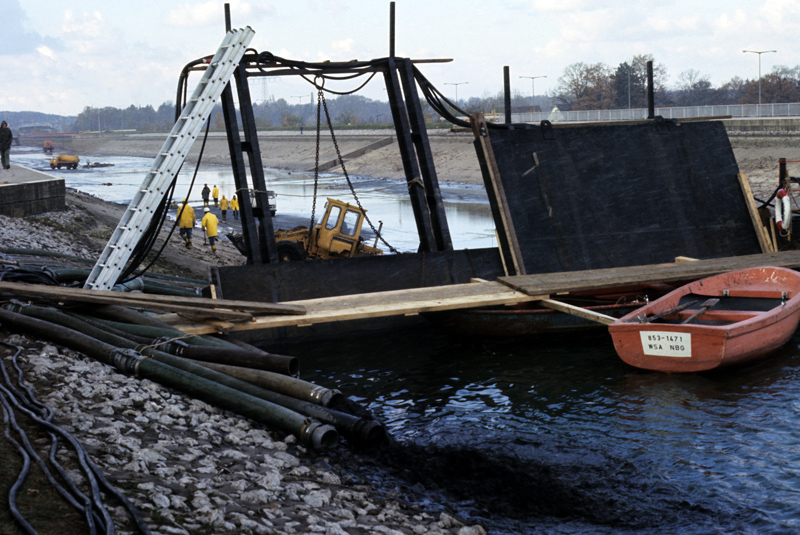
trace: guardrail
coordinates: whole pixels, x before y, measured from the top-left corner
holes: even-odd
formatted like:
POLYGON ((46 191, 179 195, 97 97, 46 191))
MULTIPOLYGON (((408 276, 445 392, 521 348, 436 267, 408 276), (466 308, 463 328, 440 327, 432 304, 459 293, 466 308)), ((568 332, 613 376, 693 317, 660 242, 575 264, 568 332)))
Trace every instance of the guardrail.
MULTIPOLYGON (((655 107, 655 115, 659 115, 667 119, 676 119, 727 116, 734 118, 749 118, 758 119, 784 117, 800 117, 800 103, 776 103, 774 104, 749 104, 682 107, 655 107)), ((512 113, 512 122, 532 122, 536 123, 546 120, 554 123, 559 122, 590 122, 636 120, 642 120, 648 117, 648 108, 633 108, 629 109, 595 110, 583 110, 563 111, 556 109, 549 112, 512 113)), ((504 121, 504 116, 500 113, 499 122, 504 121)))

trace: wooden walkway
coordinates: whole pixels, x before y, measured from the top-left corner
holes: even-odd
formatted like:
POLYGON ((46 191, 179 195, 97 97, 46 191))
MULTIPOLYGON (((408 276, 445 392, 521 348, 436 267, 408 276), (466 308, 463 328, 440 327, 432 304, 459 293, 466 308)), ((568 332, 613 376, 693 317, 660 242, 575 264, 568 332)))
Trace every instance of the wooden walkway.
POLYGON ((225 322, 203 323, 189 322, 177 315, 167 315, 161 319, 186 333, 205 334, 220 330, 237 331, 292 326, 301 326, 350 320, 415 314, 463 308, 472 308, 497 305, 509 305, 523 302, 542 301, 543 306, 550 306, 545 300, 549 297, 568 292, 660 282, 694 280, 729 271, 767 265, 800 269, 800 251, 782 252, 715 259, 586 271, 503 277, 496 281, 427 288, 414 289, 287 302, 280 304, 305 308, 306 315, 254 316, 252 321, 232 323, 225 322))
POLYGON ((586 317, 607 324, 608 317, 548 299, 569 292, 651 283, 693 280, 721 273, 745 268, 770 265, 796 269, 800 269, 800 250, 775 253, 598 270, 502 277, 495 281, 478 281, 466 284, 392 291, 277 303, 209 299, 198 297, 177 297, 25 284, 0 281, 0 296, 37 297, 63 302, 81 302, 99 305, 110 304, 164 312, 157 317, 185 333, 206 334, 223 331, 229 332, 337 322, 342 321, 408 315, 449 310, 514 304, 537 301, 543 306, 586 317))

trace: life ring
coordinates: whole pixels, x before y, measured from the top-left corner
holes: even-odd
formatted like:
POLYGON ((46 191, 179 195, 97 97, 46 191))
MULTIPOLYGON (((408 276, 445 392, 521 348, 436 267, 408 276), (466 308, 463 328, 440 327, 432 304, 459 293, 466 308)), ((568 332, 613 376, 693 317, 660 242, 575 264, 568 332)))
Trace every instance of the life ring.
POLYGON ((785 189, 780 188, 777 193, 777 201, 775 207, 775 219, 778 230, 782 232, 788 232, 791 230, 792 216, 790 198, 785 189))

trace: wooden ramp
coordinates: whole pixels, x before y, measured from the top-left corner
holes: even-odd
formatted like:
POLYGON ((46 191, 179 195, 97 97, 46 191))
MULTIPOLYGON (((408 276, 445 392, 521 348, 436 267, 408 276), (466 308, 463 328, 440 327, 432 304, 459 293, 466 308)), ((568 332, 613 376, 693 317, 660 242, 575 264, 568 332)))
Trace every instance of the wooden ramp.
POLYGON ((189 322, 175 313, 158 318, 185 332, 193 334, 206 334, 221 331, 238 331, 293 326, 308 326, 313 324, 404 315, 415 315, 420 313, 498 305, 508 305, 541 299, 548 296, 531 296, 513 289, 503 283, 482 281, 474 283, 343 296, 287 302, 280 304, 303 307, 307 312, 301 316, 256 316, 249 322, 222 325, 218 321, 214 324, 189 322))
MULTIPOLYGON (((693 280, 724 272, 753 267, 768 265, 800 269, 800 251, 783 252, 695 261, 572 272, 502 277, 496 281, 362 294, 286 302, 281 305, 306 309, 305 315, 258 316, 247 322, 232 323, 203 323, 189 322, 176 314, 165 315, 160 319, 187 333, 204 334, 225 330, 229 332, 292 326, 304 326, 321 323, 417 314, 421 313, 538 301, 544 306, 550 306, 547 297, 569 292, 659 282, 693 280)), ((560 309, 564 312, 581 315, 581 309, 575 311, 560 309)), ((596 321, 604 322, 599 316, 596 321)))

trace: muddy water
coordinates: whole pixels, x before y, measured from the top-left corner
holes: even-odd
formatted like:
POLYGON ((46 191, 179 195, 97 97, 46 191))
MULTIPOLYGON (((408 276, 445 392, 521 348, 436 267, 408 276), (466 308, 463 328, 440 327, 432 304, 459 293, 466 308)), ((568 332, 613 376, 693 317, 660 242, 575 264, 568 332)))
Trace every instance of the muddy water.
MULTIPOLYGON (((51 170, 48 163, 50 157, 33 148, 16 147, 10 161, 66 179, 67 186, 112 202, 128 204, 143 181, 152 164, 152 159, 133 157, 81 158, 81 167, 90 161, 115 164, 109 167, 51 170)), ((351 177, 356 194, 374 227, 378 229, 382 223, 382 235, 391 246, 402 252, 415 251, 419 243, 415 220, 404 182, 394 180, 378 180, 365 177, 351 177)), ((496 247, 495 232, 486 195, 481 187, 461 184, 442 184, 441 189, 453 242, 455 248, 496 247)), ((311 174, 266 169, 265 178, 269 189, 276 192, 278 213, 295 215, 310 218, 314 204, 314 180, 311 174)), ((180 200, 189 195, 190 201, 200 205, 203 185, 216 186, 229 200, 236 191, 230 167, 209 165, 202 165, 195 178, 195 167, 186 164, 180 173, 173 199, 180 200)), ((356 204, 347 181, 339 175, 323 174, 318 183, 316 214, 320 218, 326 198, 331 197, 356 204)))
MULTIPOLYGON (((292 344, 271 349, 301 358, 303 378, 342 390, 366 406, 384 421, 399 444, 389 452, 353 455, 342 448, 334 454, 338 463, 348 466, 377 492, 481 521, 491 533, 636 534, 689 533, 787 534, 800 532, 800 336, 796 335, 780 352, 761 362, 718 374, 668 375, 636 370, 619 361, 606 334, 553 339, 475 340, 454 339, 430 325, 388 337, 350 336, 327 343, 292 344)), ((389 240, 405 250, 414 250, 416 233, 403 186, 360 178, 359 195, 373 220, 382 220, 389 240)), ((103 160, 118 163, 114 168, 54 172, 68 177, 67 184, 106 199, 126 202, 149 168, 148 160, 123 158, 103 160)), ((444 191, 456 247, 494 246, 489 212, 479 190, 455 187, 444 191)), ((268 180, 278 195, 278 212, 305 210, 309 202, 308 178, 297 174, 277 173, 268 180)), ((222 169, 202 170, 197 182, 228 186, 229 174, 222 169)), ((343 198, 347 190, 340 177, 324 177, 322 194, 343 198)), ((14 152, 11 161, 49 170, 39 154, 29 154, 29 160, 14 152)), ((191 174, 185 171, 181 184, 186 191, 191 174)))

